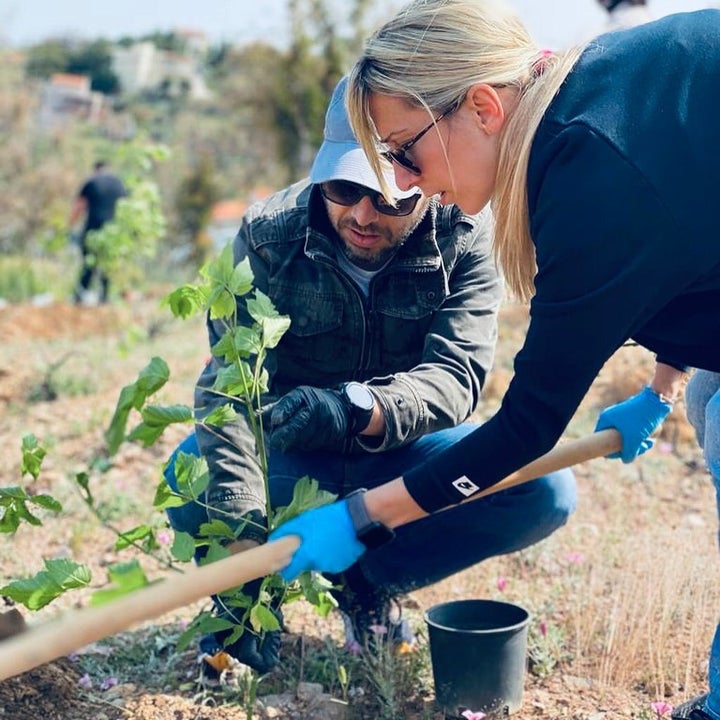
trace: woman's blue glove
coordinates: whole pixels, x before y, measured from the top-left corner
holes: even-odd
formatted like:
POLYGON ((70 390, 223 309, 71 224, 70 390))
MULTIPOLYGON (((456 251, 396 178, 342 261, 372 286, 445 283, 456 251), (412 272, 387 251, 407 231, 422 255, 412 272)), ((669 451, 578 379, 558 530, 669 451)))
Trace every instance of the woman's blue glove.
POLYGON ((613 428, 617 429, 622 438, 622 450, 606 457, 613 458, 621 458, 624 463, 629 463, 652 447, 653 442, 649 437, 661 424, 672 409, 672 404, 663 400, 652 390, 647 386, 636 395, 620 403, 607 408, 601 412, 595 428, 596 432, 604 429, 613 428))
POLYGON ((365 552, 366 548, 358 539, 345 500, 340 501, 307 511, 284 523, 270 534, 269 541, 292 535, 300 536, 302 542, 294 554, 290 564, 279 573, 286 582, 292 581, 302 573, 309 570, 332 573, 338 573, 348 568, 365 552))

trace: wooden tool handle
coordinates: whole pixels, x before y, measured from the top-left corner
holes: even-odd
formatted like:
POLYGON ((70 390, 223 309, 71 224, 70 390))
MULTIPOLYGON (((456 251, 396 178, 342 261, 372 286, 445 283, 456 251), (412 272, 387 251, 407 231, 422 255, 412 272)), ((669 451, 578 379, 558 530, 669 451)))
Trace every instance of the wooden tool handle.
POLYGON ((497 483, 474 495, 468 500, 471 501, 510 488, 549 473, 592 459, 605 456, 619 451, 622 446, 622 439, 620 433, 614 429, 607 429, 579 439, 568 441, 558 445, 547 453, 521 468, 497 483))
POLYGON ((288 564, 300 541, 296 536, 289 536, 200 567, 193 567, 182 574, 178 574, 101 606, 85 608, 67 613, 60 619, 48 622, 0 643, 0 680, 8 678, 65 655, 101 638, 114 634, 139 622, 153 618, 169 611, 277 571, 288 564))

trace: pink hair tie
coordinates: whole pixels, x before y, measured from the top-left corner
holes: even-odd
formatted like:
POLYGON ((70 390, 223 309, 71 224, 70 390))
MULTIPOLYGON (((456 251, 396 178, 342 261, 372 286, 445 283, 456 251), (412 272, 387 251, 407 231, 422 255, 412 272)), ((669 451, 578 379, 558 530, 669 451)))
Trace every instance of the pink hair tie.
POLYGON ((532 70, 532 75, 535 77, 541 76, 546 67, 548 59, 554 55, 554 51, 549 49, 542 49, 539 54, 539 58, 533 63, 532 70))

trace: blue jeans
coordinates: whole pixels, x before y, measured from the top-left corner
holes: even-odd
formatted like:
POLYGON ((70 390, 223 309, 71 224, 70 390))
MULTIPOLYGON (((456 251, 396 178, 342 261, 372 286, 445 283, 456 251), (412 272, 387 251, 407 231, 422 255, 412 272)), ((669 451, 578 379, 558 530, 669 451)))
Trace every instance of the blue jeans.
MULTIPOLYGON (((695 429, 699 445, 703 449, 705 461, 714 483, 720 518, 720 374, 708 371, 698 370, 693 374, 686 388, 686 406, 688 419, 695 429)), ((709 666, 709 677, 710 695, 706 703, 706 710, 716 720, 720 720, 720 623, 716 630, 711 650, 709 666)))
MULTIPOLYGON (((576 484, 572 471, 565 469, 498 493, 442 511, 398 528, 395 539, 385 546, 367 552, 358 562, 362 575, 374 588, 394 596, 434 583, 488 558, 522 549, 538 542, 566 523, 577 504, 576 484)), ((456 427, 426 435, 401 448, 383 452, 351 455, 322 451, 299 453, 270 452, 268 459, 271 505, 277 507, 289 504, 296 480, 306 475, 318 481, 320 488, 343 497, 359 487, 375 487, 404 474, 408 470, 471 432, 477 425, 466 423, 456 427)), ((195 502, 182 507, 168 509, 171 526, 196 536, 200 525, 208 520, 204 508, 195 502)), ((166 478, 171 487, 175 487, 174 458, 179 451, 198 455, 199 450, 193 433, 176 450, 167 467, 166 478)))

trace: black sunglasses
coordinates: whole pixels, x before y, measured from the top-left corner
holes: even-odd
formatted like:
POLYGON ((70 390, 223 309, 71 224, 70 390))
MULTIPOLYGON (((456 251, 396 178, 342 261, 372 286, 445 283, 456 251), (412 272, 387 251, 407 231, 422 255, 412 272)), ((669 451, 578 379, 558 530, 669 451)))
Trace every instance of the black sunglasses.
POLYGON ((382 214, 390 216, 406 216, 413 212, 421 196, 420 192, 405 198, 395 200, 395 204, 389 204, 381 193, 370 188, 349 181, 339 180, 333 180, 318 184, 324 198, 334 203, 345 206, 351 206, 357 204, 365 196, 369 197, 374 209, 382 214))
POLYGON ((396 150, 387 150, 382 152, 381 155, 390 162, 394 162, 415 175, 421 175, 422 171, 418 168, 406 154, 408 150, 421 140, 428 131, 444 118, 454 111, 457 107, 453 107, 444 111, 412 138, 398 147, 396 150))

